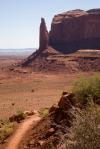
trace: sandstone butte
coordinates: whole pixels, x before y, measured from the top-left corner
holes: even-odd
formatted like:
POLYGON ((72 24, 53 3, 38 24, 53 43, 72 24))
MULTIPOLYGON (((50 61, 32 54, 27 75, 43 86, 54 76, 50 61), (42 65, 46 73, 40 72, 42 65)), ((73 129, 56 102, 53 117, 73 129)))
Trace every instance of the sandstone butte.
MULTIPOLYGON (((24 62, 22 65, 25 66, 33 65, 33 66, 38 68, 41 67, 41 69, 49 67, 51 65, 52 68, 55 64, 56 69, 59 66, 57 65, 65 67, 66 64, 60 61, 60 64, 54 56, 55 55, 59 53, 65 55, 71 53, 73 53, 78 50, 83 49, 83 50, 87 49, 91 49, 96 50, 94 49, 100 50, 100 9, 93 9, 86 11, 78 9, 70 11, 68 11, 54 16, 54 17, 51 24, 51 29, 48 33, 45 21, 43 18, 41 19, 40 30, 39 45, 39 49, 30 56, 24 62), (52 57, 49 58, 50 55, 53 55, 53 60, 52 57), (52 59, 52 62, 50 62, 50 59, 52 59), (53 64, 51 63, 54 62, 53 64), (40 61, 41 59, 41 63, 40 61)), ((97 69, 96 68, 97 71, 100 70, 100 66, 98 66, 100 62, 100 57, 99 58, 94 60, 96 60, 96 66, 94 66, 93 65, 93 69, 96 67, 97 69)), ((87 66, 91 67, 93 62, 89 62, 89 65, 87 66)), ((93 60, 93 59, 94 58, 90 59, 93 60)), ((82 67, 84 67, 83 64, 82 67)), ((77 64, 80 65, 82 64, 77 64)), ((99 55, 100 56, 100 52, 99 55)))
MULTIPOLYGON (((60 14, 54 16, 51 26, 51 31, 50 31, 46 40, 47 43, 48 41, 50 42, 45 44, 48 45, 49 45, 58 50, 66 52, 73 52, 74 50, 81 49, 100 49, 100 9, 93 9, 86 11, 81 10, 77 9, 78 10, 74 10, 70 11, 60 14)), ((44 29, 44 33, 41 35, 44 39, 44 36, 46 32, 45 23, 43 27, 42 25, 42 29, 44 29)), ((41 24, 43 24, 42 21, 41 24)))

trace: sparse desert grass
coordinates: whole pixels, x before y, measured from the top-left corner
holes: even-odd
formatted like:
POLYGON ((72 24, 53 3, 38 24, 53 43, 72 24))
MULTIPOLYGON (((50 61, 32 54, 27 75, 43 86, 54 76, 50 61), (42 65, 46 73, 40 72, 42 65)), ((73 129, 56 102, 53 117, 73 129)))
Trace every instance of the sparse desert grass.
POLYGON ((47 117, 49 113, 49 109, 47 108, 43 108, 38 111, 41 117, 47 117))
POLYGON ((28 116, 27 113, 22 112, 24 111, 19 110, 15 113, 17 114, 12 115, 10 118, 6 119, 1 119, 0 122, 0 143, 2 143, 13 133, 15 124, 19 123, 20 122, 26 118, 28 116))
POLYGON ((16 112, 17 113, 13 115, 9 118, 10 122, 20 122, 26 118, 27 117, 27 113, 26 115, 23 111, 19 110, 16 112))
POLYGON ((65 138, 63 142, 59 148, 60 149, 98 149, 100 148, 100 106, 95 104, 95 103, 94 99, 98 101, 100 104, 100 75, 97 74, 93 76, 88 78, 82 78, 76 81, 75 85, 74 83, 73 91, 76 97, 75 96, 76 103, 77 101, 80 105, 84 105, 84 108, 76 110, 75 114, 74 112, 76 118, 75 119, 71 128, 70 129, 70 133, 65 135, 69 135, 69 140, 67 137, 67 139, 65 138))
POLYGON ((73 89, 73 93, 75 94, 76 98, 75 98, 77 102, 79 102, 83 104, 86 104, 92 101, 100 103, 100 74, 97 74, 93 76, 88 78, 84 77, 85 78, 81 78, 75 82, 73 89))
POLYGON ((99 108, 92 106, 90 107, 88 107, 87 110, 82 111, 79 113, 77 115, 75 122, 74 122, 72 127, 71 129, 71 133, 72 137, 71 144, 68 144, 68 140, 67 143, 67 147, 65 148, 70 149, 90 149, 88 148, 93 149, 99 149, 100 147, 100 108, 99 108))
POLYGON ((13 130, 13 123, 12 123, 8 120, 0 120, 0 143, 1 143, 8 137, 12 134, 13 130))

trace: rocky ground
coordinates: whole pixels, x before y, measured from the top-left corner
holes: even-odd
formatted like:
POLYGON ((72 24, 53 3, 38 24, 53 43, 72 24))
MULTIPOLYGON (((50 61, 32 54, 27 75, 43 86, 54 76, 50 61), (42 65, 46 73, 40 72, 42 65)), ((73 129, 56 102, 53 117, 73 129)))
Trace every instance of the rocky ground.
POLYGON ((84 49, 86 50, 79 50, 76 52, 69 54, 64 54, 58 51, 57 51, 51 47, 48 47, 48 48, 42 51, 40 50, 37 51, 30 56, 22 63, 22 67, 25 68, 29 68, 32 70, 30 71, 43 72, 61 73, 68 73, 85 72, 89 72, 93 71, 96 72, 100 71, 100 50, 84 49))

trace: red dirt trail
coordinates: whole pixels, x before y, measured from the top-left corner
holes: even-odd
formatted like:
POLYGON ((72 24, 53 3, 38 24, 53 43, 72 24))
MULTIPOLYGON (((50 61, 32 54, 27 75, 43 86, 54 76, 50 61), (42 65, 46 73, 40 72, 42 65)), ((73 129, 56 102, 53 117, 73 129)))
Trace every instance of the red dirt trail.
POLYGON ((18 147, 21 141, 25 135, 25 134, 30 128, 34 123, 34 125, 41 119, 38 114, 36 114, 32 116, 23 122, 16 131, 9 141, 5 148, 6 149, 18 149, 18 147))

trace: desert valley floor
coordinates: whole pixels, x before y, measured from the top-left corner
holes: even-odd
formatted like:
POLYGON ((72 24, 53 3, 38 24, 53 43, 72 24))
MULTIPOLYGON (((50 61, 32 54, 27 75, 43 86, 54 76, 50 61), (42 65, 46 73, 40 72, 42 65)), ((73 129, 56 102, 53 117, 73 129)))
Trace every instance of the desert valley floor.
POLYGON ((93 72, 83 73, 71 73, 73 74, 63 73, 64 72, 57 74, 59 73, 52 74, 54 73, 36 73, 32 72, 30 73, 25 70, 21 71, 17 71, 17 70, 12 72, 8 70, 9 66, 10 66, 15 63, 19 62, 24 58, 14 57, 0 57, 0 117, 1 119, 10 116, 16 112, 19 111, 38 110, 41 108, 44 108, 49 107, 54 104, 56 104, 60 97, 63 91, 70 91, 71 87, 73 86, 73 82, 78 78, 81 76, 89 76, 94 74, 93 72))

